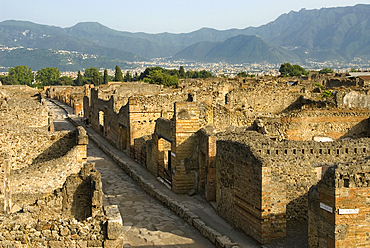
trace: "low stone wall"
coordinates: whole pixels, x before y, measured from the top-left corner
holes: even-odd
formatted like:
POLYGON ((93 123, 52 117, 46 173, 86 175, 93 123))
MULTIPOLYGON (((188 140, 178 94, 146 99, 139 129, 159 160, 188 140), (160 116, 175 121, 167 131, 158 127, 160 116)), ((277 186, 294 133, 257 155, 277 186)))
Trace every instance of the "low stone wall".
POLYGON ((86 133, 83 128, 79 127, 76 131, 67 132, 64 137, 53 144, 53 147, 49 147, 49 150, 45 151, 34 160, 35 162, 28 166, 18 170, 12 171, 10 181, 11 185, 12 199, 13 203, 20 206, 26 203, 30 203, 35 200, 34 198, 41 195, 50 194, 54 189, 62 187, 67 177, 80 171, 86 158, 86 146, 88 142, 86 133), (67 150, 70 146, 70 150, 65 154, 58 154, 58 150, 67 150))

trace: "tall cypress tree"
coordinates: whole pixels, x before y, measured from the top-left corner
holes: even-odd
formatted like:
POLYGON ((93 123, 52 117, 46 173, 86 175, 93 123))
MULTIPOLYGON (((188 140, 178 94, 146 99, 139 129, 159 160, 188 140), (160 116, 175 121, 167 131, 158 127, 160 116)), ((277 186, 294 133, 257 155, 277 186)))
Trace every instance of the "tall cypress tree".
POLYGON ((179 71, 179 77, 181 78, 185 78, 185 71, 183 66, 180 66, 179 71))
POLYGON ((106 68, 104 71, 104 84, 108 84, 108 73, 106 68))
POLYGON ((77 76, 76 83, 74 83, 78 86, 82 86, 83 85, 83 81, 82 76, 80 70, 78 70, 78 75, 77 76))
POLYGON ((117 66, 119 65, 116 65, 115 70, 115 76, 114 80, 117 82, 123 82, 124 80, 123 75, 121 69, 117 66))

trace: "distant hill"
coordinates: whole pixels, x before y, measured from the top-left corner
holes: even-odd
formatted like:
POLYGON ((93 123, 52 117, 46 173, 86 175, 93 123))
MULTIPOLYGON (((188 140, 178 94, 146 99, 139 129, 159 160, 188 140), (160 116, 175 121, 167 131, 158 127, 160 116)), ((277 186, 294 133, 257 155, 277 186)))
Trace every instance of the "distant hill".
MULTIPOLYGON (((2 67, 14 67, 20 65, 27 65, 34 71, 48 67, 56 67, 62 71, 74 71, 81 70, 92 67, 101 68, 113 68, 117 65, 121 68, 133 68, 124 61, 117 59, 113 59, 106 57, 102 57, 94 55, 83 54, 75 52, 66 52, 42 49, 38 49, 30 50, 25 48, 8 51, 0 51, 0 64, 2 67)), ((5 71, 9 71, 6 68, 5 71)))
MULTIPOLYGON (((271 55, 272 60, 288 57, 296 61, 297 55, 302 62, 307 60, 324 61, 335 61, 370 60, 370 5, 359 4, 351 7, 324 8, 317 10, 306 10, 294 11, 281 15, 274 21, 259 27, 248 27, 244 29, 231 29, 222 31, 209 28, 203 28, 193 32, 178 34, 165 33, 155 34, 125 32, 113 30, 96 22, 89 22, 79 23, 72 27, 65 28, 43 25, 21 21, 6 21, 0 22, 0 46, 61 50, 74 51, 81 53, 92 54, 112 60, 136 61, 160 57, 164 58, 177 57, 200 59, 201 55, 206 55, 207 60, 242 61, 247 57, 254 62, 264 60, 267 53, 271 55), (246 37, 242 38, 229 39, 240 35, 257 35, 263 39, 266 44, 264 49, 261 42, 256 40, 250 40, 247 47, 246 37), (206 42, 212 42, 213 53, 207 46, 211 44, 206 42), (232 49, 233 44, 241 46, 232 49), (291 55, 287 50, 293 52, 296 56, 291 55), (269 50, 262 53, 262 49, 269 50)), ((288 61, 278 61, 282 63, 288 61)))
POLYGON ((356 57, 370 59, 369 55, 370 47, 370 5, 359 4, 351 7, 323 8, 319 10, 307 10, 303 9, 298 12, 292 11, 287 14, 283 14, 274 21, 257 28, 247 28, 246 31, 251 32, 260 36, 277 45, 289 48, 302 58, 308 58, 322 60, 334 60, 336 59, 349 61, 356 57))
POLYGON ((232 37, 222 42, 200 42, 190 46, 173 56, 173 59, 180 59, 207 62, 215 62, 222 61, 230 63, 259 63, 263 62, 274 63, 279 63, 282 61, 286 61, 299 62, 300 60, 298 56, 291 52, 273 45, 259 37, 254 35, 237 35, 239 36, 232 37))

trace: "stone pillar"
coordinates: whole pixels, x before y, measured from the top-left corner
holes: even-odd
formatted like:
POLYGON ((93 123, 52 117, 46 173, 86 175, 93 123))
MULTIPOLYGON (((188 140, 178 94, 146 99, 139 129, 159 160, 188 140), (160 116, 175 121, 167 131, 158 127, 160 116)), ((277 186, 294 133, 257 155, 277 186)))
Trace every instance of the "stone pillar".
POLYGON ((88 137, 85 130, 82 126, 78 126, 77 129, 77 139, 76 143, 77 158, 77 162, 86 162, 87 160, 87 151, 88 137))
POLYGON ((92 202, 92 217, 103 215, 102 208, 103 204, 102 195, 102 189, 101 174, 97 172, 92 174, 91 175, 91 182, 92 202))
POLYGON ((53 121, 53 116, 51 112, 48 112, 48 131, 53 132, 55 131, 55 129, 53 121))

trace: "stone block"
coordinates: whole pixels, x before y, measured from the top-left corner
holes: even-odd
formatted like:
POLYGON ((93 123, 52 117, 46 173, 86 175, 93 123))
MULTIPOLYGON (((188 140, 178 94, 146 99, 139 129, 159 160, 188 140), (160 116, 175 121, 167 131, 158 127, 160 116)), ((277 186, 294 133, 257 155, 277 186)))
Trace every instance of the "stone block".
POLYGON ((108 239, 114 240, 117 239, 123 235, 123 225, 122 218, 121 216, 117 205, 113 205, 109 206, 105 206, 104 209, 105 212, 107 217, 107 235, 108 239))
POLYGON ((228 247, 226 248, 233 247, 230 245, 234 245, 236 244, 232 243, 230 239, 226 236, 221 236, 216 238, 216 247, 219 248, 224 248, 228 247))
POLYGON ((202 220, 198 219, 194 219, 193 222, 193 226, 201 232, 204 228, 205 224, 202 220))
POLYGON ((49 241, 48 244, 50 248, 61 248, 66 247, 63 241, 49 241))
POLYGON ((196 219, 199 219, 199 216, 198 216, 191 211, 189 210, 187 211, 185 211, 184 214, 183 218, 189 225, 193 225, 193 221, 196 219))
POLYGON ((116 248, 123 247, 124 245, 124 238, 120 237, 122 238, 120 238, 113 240, 105 240, 104 243, 104 248, 116 248))
POLYGON ((80 241, 76 241, 76 247, 79 248, 87 248, 87 241, 79 240, 80 241))
POLYGON ((98 240, 91 240, 87 241, 87 247, 103 247, 103 242, 98 240))
POLYGON ((120 223, 116 221, 108 220, 107 223, 107 235, 108 239, 114 240, 117 239, 122 236, 123 232, 123 228, 121 224, 120 223))

